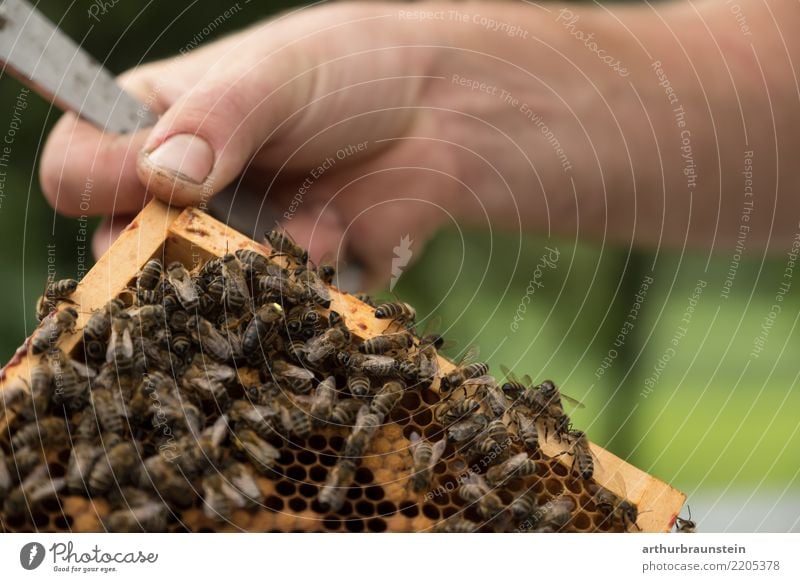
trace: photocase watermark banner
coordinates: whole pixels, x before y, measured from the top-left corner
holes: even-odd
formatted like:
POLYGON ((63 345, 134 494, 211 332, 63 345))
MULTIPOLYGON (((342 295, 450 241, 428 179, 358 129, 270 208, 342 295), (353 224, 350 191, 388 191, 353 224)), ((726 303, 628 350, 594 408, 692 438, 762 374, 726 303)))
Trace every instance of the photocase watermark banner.
POLYGON ((349 582, 365 580, 407 581, 411 572, 424 570, 426 578, 469 581, 515 579, 525 570, 519 560, 448 560, 435 558, 444 555, 529 555, 532 549, 549 559, 537 561, 535 578, 640 580, 652 576, 663 581, 665 572, 680 572, 682 580, 800 580, 796 551, 800 534, 787 534, 603 535, 540 535, 523 533, 500 535, 420 535, 386 534, 364 535, 322 534, 227 534, 211 535, 141 534, 44 534, 40 535, 8 534, 0 537, 0 564, 4 580, 49 580, 62 578, 124 581, 161 580, 248 580, 258 575, 268 580, 291 579, 349 582), (346 565, 354 559, 359 573, 346 565), (414 556, 412 563, 402 556, 414 556))

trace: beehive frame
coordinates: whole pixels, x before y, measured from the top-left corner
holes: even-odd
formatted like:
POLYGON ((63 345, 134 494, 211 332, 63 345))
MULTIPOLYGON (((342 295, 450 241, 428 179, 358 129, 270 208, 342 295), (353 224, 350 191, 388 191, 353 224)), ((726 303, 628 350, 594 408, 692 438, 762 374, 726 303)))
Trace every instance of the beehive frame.
MULTIPOLYGON (((198 506, 185 510, 173 524, 173 530, 213 531, 426 531, 454 511, 447 505, 451 496, 411 498, 405 485, 411 462, 406 437, 412 428, 424 433, 431 423, 430 406, 438 400, 438 381, 425 393, 408 393, 392 417, 395 421, 383 426, 357 475, 355 493, 347 503, 348 508, 337 516, 327 516, 314 505, 315 491, 325 475, 310 475, 307 466, 322 472, 334 462, 341 435, 314 436, 306 448, 286 451, 282 463, 286 470, 282 478, 276 480, 260 479, 265 501, 263 510, 239 510, 225 523, 209 520, 198 506), (347 519, 348 510, 355 517, 347 519)), ((86 274, 72 298, 79 312, 78 333, 62 337, 61 348, 72 352, 81 340, 80 330, 92 312, 123 292, 144 263, 155 255, 192 265, 245 247, 265 253, 268 249, 195 208, 175 209, 155 200, 149 202, 96 265, 86 274)), ((620 497, 637 504, 639 512, 638 527, 645 532, 669 532, 685 500, 684 494, 592 443, 596 464, 594 480, 620 497)), ((67 495, 52 510, 53 518, 42 517, 33 527, 48 531, 100 531, 109 506, 103 501, 67 495)), ((353 334, 362 340, 384 332, 388 321, 374 318, 374 309, 348 294, 333 290, 331 308, 343 314, 353 334)), ((30 359, 27 344, 21 347, 0 374, 1 390, 17 378, 30 379, 30 359)), ((566 477, 571 457, 559 454, 565 447, 552 437, 541 436, 543 452, 551 457, 556 473, 566 477)), ((8 435, 9 418, 0 418, 0 439, 8 435)), ((446 374, 454 365, 442 357, 439 368, 446 374)), ((581 505, 586 501, 584 492, 572 491, 581 505)), ((447 466, 442 472, 456 473, 458 468, 447 466)), ((3 529, 14 532, 13 524, 1 524, 3 529)), ((592 530, 592 522, 575 529, 592 530)))

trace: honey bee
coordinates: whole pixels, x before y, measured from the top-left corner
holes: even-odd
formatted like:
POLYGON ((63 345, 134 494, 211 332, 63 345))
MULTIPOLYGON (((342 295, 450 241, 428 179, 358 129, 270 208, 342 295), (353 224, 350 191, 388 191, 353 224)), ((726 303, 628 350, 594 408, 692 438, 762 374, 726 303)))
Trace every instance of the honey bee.
POLYGON ((337 356, 337 360, 348 369, 349 373, 364 374, 375 377, 384 377, 394 375, 397 370, 397 362, 393 357, 382 355, 366 355, 356 352, 348 352, 340 351, 337 356))
POLYGON ((482 401, 495 418, 502 418, 509 406, 505 397, 502 391, 493 377, 488 375, 466 379, 459 387, 464 389, 465 393, 471 393, 482 401))
POLYGON ((40 328, 36 331, 31 340, 32 352, 35 355, 40 354, 55 346, 61 336, 65 333, 70 333, 74 332, 76 323, 78 317, 78 313, 73 307, 68 307, 60 311, 51 314, 44 319, 40 328))
POLYGON ((487 376, 490 367, 485 363, 472 361, 477 357, 478 351, 475 346, 465 353, 458 363, 456 368, 440 379, 440 389, 443 393, 447 393, 459 387, 467 380, 487 376))
POLYGON ((248 459, 259 472, 270 475, 272 467, 280 456, 280 452, 273 446, 261 438, 253 431, 249 429, 239 429, 235 434, 235 443, 237 447, 248 459))
POLYGON ((513 414, 514 423, 516 428, 517 435, 525 446, 528 453, 532 454, 539 451, 539 437, 538 430, 534 421, 520 410, 515 410, 513 414))
POLYGON ((353 295, 356 299, 374 308, 378 306, 375 301, 370 295, 362 293, 358 293, 353 295))
POLYGON ((393 351, 407 350, 412 347, 414 340, 413 335, 406 330, 401 332, 379 335, 368 339, 358 346, 358 350, 363 354, 369 354, 373 355, 382 354, 393 351))
POLYGON ((93 360, 101 360, 105 358, 106 352, 106 342, 108 341, 111 330, 111 322, 121 311, 125 307, 122 301, 118 299, 113 299, 106 304, 103 308, 93 313, 87 322, 83 330, 83 340, 86 355, 93 360))
POLYGON ((351 433, 345 443, 344 452, 344 458, 359 459, 363 457, 366 451, 382 421, 379 415, 370 411, 369 407, 365 405, 360 408, 357 415, 354 427, 351 433))
POLYGON ((416 318, 416 312, 414 308, 406 302, 394 302, 384 303, 376 307, 374 314, 377 319, 389 319, 404 326, 409 327, 413 326, 416 318))
POLYGON ((529 518, 533 514, 537 504, 535 496, 531 491, 527 491, 514 498, 514 499, 508 507, 508 511, 514 519, 521 522, 529 518))
POLYGON ((284 314, 283 308, 278 303, 268 303, 258 308, 246 328, 242 340, 242 350, 250 361, 260 361, 265 355, 264 345, 272 345, 278 336, 279 324, 284 314))
POLYGON ((323 362, 344 348, 349 344, 351 335, 348 329, 340 324, 325 330, 321 335, 310 338, 306 344, 306 358, 310 364, 314 365, 323 362))
POLYGON ((277 264, 264 255, 251 249, 239 249, 234 253, 236 257, 241 263, 245 273, 250 278, 261 275, 288 276, 288 272, 277 264))
MULTIPOLYGON (((88 379, 94 377, 94 373, 91 369, 68 357, 59 349, 48 354, 48 359, 54 379, 53 401, 58 405, 65 404, 71 408, 76 408, 83 404, 89 389, 88 379)), ((95 382, 100 385, 99 381, 95 382)))
POLYGON ((234 355, 234 349, 230 341, 225 337, 206 319, 196 315, 190 317, 187 327, 194 342, 200 346, 202 352, 219 361, 224 362, 230 361, 234 355))
POLYGON ((451 517, 436 524, 431 531, 434 533, 451 533, 455 534, 460 533, 472 533, 476 531, 477 527, 475 523, 463 518, 455 518, 451 517))
POLYGON ((433 472, 435 466, 443 455, 446 445, 446 439, 442 439, 432 445, 427 441, 422 439, 421 435, 414 431, 410 436, 412 457, 413 463, 412 473, 409 480, 412 491, 419 493, 426 491, 430 489, 433 472))
POLYGON ((313 423, 318 426, 323 424, 330 420, 337 398, 336 380, 333 376, 329 376, 317 386, 311 402, 310 411, 313 423))
POLYGON ((51 446, 64 444, 68 438, 67 428, 63 418, 53 417, 41 418, 38 423, 31 423, 24 426, 17 431, 13 436, 11 440, 11 444, 14 449, 21 449, 25 447, 38 447, 42 448, 51 446))
POLYGON ((167 279, 174 290, 178 300, 184 309, 191 310, 197 308, 199 301, 199 294, 194 282, 185 266, 178 261, 174 261, 167 266, 167 279))
POLYGON ((75 442, 71 451, 65 476, 67 489, 74 492, 82 492, 87 491, 88 478, 95 463, 98 458, 102 453, 102 449, 91 442, 82 440, 75 442))
POLYGON ((448 438, 456 442, 464 442, 470 440, 485 430, 488 424, 488 417, 483 414, 472 414, 449 425, 447 430, 448 438))
POLYGON ((159 500, 132 507, 128 507, 111 512, 104 521, 106 527, 108 531, 124 533, 142 532, 164 532, 167 528, 167 518, 169 514, 169 508, 159 500))
POLYGON ((331 303, 331 295, 326 283, 316 270, 304 266, 295 270, 294 275, 295 279, 305 288, 305 294, 315 303, 326 309, 330 307, 331 303))
POLYGON ((485 435, 498 443, 505 443, 510 440, 508 429, 505 423, 500 417, 489 422, 486 431, 485 435))
POLYGON ((607 489, 599 485, 594 484, 595 491, 593 495, 593 499, 598 511, 612 521, 619 524, 623 529, 627 531, 631 525, 639 529, 639 527, 636 522, 638 518, 638 509, 636 505, 625 499, 622 499, 607 489))
POLYGON ((537 526, 534 532, 539 533, 553 533, 561 531, 570 522, 575 506, 574 502, 568 498, 563 497, 554 499, 543 506, 537 509, 538 517, 537 526))
POLYGON ((353 396, 357 398, 362 398, 368 395, 371 389, 370 379, 367 376, 359 374, 355 374, 348 376, 347 383, 348 389, 353 396))
POLYGON ((561 393, 552 381, 546 380, 532 390, 526 390, 519 397, 517 404, 529 408, 537 417, 542 417, 548 421, 548 425, 554 425, 557 435, 562 435, 568 430, 569 418, 564 411, 562 400, 566 400, 577 407, 582 408, 583 404, 572 398, 561 393))
POLYGON ((49 470, 47 464, 43 463, 35 468, 22 482, 17 488, 12 490, 5 499, 3 508, 7 517, 19 518, 27 515, 31 507, 36 507, 44 501, 57 496, 60 490, 65 487, 65 478, 50 478, 49 470))
POLYGON ((280 407, 280 417, 282 426, 285 432, 302 439, 308 438, 312 432, 312 424, 310 416, 306 412, 301 409, 297 408, 290 409, 286 407, 280 407))
POLYGON ((0 504, 4 501, 13 484, 11 473, 8 467, 7 458, 3 450, 0 447, 0 504))
POLYGON ((476 504, 479 514, 485 519, 492 519, 504 511, 504 505, 498 494, 490 488, 484 477, 475 473, 471 473, 463 479, 462 483, 457 492, 463 501, 470 504, 476 504))
MULTIPOLYGON (((687 506, 689 514, 688 519, 681 518, 680 516, 676 516, 675 524, 677 533, 696 533, 696 523, 692 519, 691 512, 691 508, 687 506)), ((636 519, 631 520, 635 523, 636 519)))
POLYGON ((374 396, 370 405, 370 410, 382 419, 386 418, 401 398, 405 389, 405 385, 400 380, 390 380, 385 383, 374 396))
POLYGON ((298 394, 306 394, 310 393, 313 387, 314 373, 305 368, 291 364, 282 360, 275 360, 269 365, 268 369, 275 381, 281 385, 286 385, 294 392, 298 394))
POLYGON ((132 327, 132 320, 130 314, 124 311, 118 313, 111 323, 111 334, 106 353, 106 362, 114 365, 118 370, 129 371, 133 363, 134 347, 131 333, 132 327))
POLYGON ((284 230, 274 229, 265 233, 265 240, 271 247, 276 254, 281 255, 285 255, 297 262, 302 266, 308 264, 308 252, 292 240, 288 233, 284 230))
POLYGON ((572 470, 574 471, 585 480, 591 479, 594 473, 594 469, 593 454, 591 450, 587 436, 583 431, 577 430, 570 430, 567 434, 567 438, 571 445, 571 453, 573 456, 572 470))
POLYGON ((355 476, 356 468, 356 464, 352 460, 346 459, 340 459, 333 468, 328 475, 324 485, 321 489, 318 498, 319 503, 325 508, 334 512, 339 511, 344 503, 345 497, 348 489, 352 484, 355 476))
POLYGON ((117 399, 110 389, 98 388, 91 391, 91 402, 93 406, 97 420, 104 430, 111 433, 122 434, 125 428, 126 419, 123 405, 117 399))
POLYGON ((148 490, 153 490, 159 497, 172 506, 180 507, 192 502, 195 492, 192 484, 186 475, 180 473, 175 461, 181 451, 163 448, 162 452, 146 459, 141 467, 138 477, 138 486, 148 490))
POLYGON ((286 276, 264 275, 257 278, 257 288, 262 295, 279 299, 283 303, 299 304, 309 300, 309 294, 304 286, 286 276))
POLYGON ((473 398, 466 398, 458 401, 445 401, 438 405, 434 414, 438 421, 446 426, 453 424, 470 417, 481 408, 481 403, 473 398))
POLYGON ((121 485, 136 481, 136 472, 140 466, 140 453, 135 443, 128 441, 122 441, 110 448, 105 455, 101 454, 96 460, 89 474, 88 481, 89 491, 94 495, 106 493, 115 483, 121 485))
POLYGON ((351 426, 355 423, 357 416, 359 410, 363 404, 363 402, 357 398, 347 398, 349 399, 340 400, 334 407, 330 416, 330 420, 332 424, 340 426, 351 426))
POLYGON ((160 260, 155 258, 146 262, 139 273, 136 283, 137 289, 144 290, 154 290, 161 281, 163 273, 163 266, 160 260))
POLYGON ((486 476, 487 480, 494 485, 499 485, 514 477, 524 477, 536 475, 538 466, 536 461, 530 458, 526 452, 521 452, 505 461, 501 464, 490 468, 486 476))
POLYGON ((238 310, 242 308, 250 299, 250 294, 247 284, 244 269, 234 254, 227 254, 222 257, 222 272, 225 288, 223 295, 223 302, 229 309, 238 310))
POLYGON ((204 505, 203 510, 205 516, 211 519, 229 520, 234 509, 244 508, 247 504, 247 500, 243 494, 238 490, 220 473, 214 473, 203 478, 202 486, 203 494, 203 501, 204 505))
POLYGON ((78 281, 71 279, 65 279, 56 281, 48 281, 43 294, 37 301, 37 319, 40 321, 44 320, 57 306, 59 302, 68 299, 76 290, 78 286, 78 281))
POLYGON ((254 404, 245 400, 238 399, 233 401, 228 412, 230 418, 237 426, 242 425, 253 430, 260 436, 265 439, 271 438, 276 432, 276 424, 279 420, 279 411, 273 407, 258 404, 254 404))

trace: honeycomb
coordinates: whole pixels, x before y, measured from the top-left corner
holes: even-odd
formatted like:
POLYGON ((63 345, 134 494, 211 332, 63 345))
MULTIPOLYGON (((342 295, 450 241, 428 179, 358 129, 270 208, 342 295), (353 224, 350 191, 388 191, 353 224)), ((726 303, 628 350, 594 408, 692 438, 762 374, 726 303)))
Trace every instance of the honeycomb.
MULTIPOLYGON (((432 444, 446 437, 447 429, 437 421, 437 408, 443 400, 436 381, 430 386, 410 386, 378 431, 358 466, 341 508, 334 513, 321 505, 318 498, 321 489, 341 455, 349 430, 327 426, 316 430, 306 439, 286 438, 274 443, 281 454, 268 473, 256 476, 260 496, 253 507, 234 509, 226 519, 209 518, 199 491, 179 507, 172 506, 167 521, 166 532, 419 532, 444 530, 448 524, 467 524, 470 530, 483 532, 500 531, 531 531, 524 523, 510 522, 506 511, 486 520, 480 510, 480 500, 472 504, 461 498, 460 487, 467 475, 480 465, 459 443, 448 441, 442 457, 433 468, 430 490, 418 494, 412 493, 408 479, 413 470, 410 436, 415 432, 432 444)), ((554 531, 577 532, 602 532, 636 530, 636 526, 619 518, 617 513, 598 506, 596 494, 603 487, 593 479, 579 478, 571 469, 571 456, 562 443, 560 453, 538 451, 530 456, 537 461, 535 476, 513 477, 494 490, 506 507, 518 496, 529 495, 541 509, 555 502, 568 499, 573 510, 568 520, 554 531)), ((25 510, 13 517, 0 512, 0 530, 7 532, 79 532, 106 531, 105 521, 113 504, 107 499, 61 494, 26 500, 25 510)), ((183 213, 182 238, 175 234, 180 226, 167 233, 165 241, 137 260, 137 265, 154 256, 183 260, 199 252, 192 242, 214 234, 211 219, 183 213)), ((42 454, 51 480, 65 477, 70 454, 69 442, 61 446, 43 439, 34 449, 42 454)), ((347 322, 362 339, 385 327, 385 322, 354 317, 362 305, 345 308, 333 305, 347 315, 353 315, 347 322)), ((23 421, 10 415, 0 419, 0 445, 14 474, 11 440, 23 421)), ((502 454, 508 457, 525 450, 519 438, 511 438, 502 454)), ((79 333, 63 347, 75 357, 82 357, 79 333)), ((219 254, 220 240, 201 253, 204 259, 219 254)), ((5 380, 9 369, 25 360, 24 351, 2 373, 5 380)), ((548 442, 542 426, 538 426, 540 442, 548 442)), ((249 370, 242 369, 239 376, 246 377, 249 370)), ((680 505, 667 509, 671 515, 680 505)), ((350 297, 348 306, 358 303, 350 297)))

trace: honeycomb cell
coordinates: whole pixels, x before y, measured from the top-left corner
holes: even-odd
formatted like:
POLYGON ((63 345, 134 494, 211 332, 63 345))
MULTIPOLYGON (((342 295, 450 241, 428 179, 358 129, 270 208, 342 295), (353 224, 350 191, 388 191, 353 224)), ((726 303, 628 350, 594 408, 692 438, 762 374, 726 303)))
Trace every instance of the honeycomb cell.
POLYGON ((435 424, 431 424, 423 428, 423 436, 428 439, 435 440, 440 440, 444 435, 444 430, 441 425, 435 424))
POLYGON ((323 454, 325 453, 319 455, 319 460, 320 464, 329 467, 333 467, 338 460, 338 456, 331 454, 323 454))
POLYGON ((324 518, 322 523, 324 528, 330 531, 335 531, 339 529, 342 523, 340 519, 335 516, 331 516, 329 515, 324 518))
POLYGON ((306 500, 301 497, 293 497, 288 501, 288 505, 291 510, 295 512, 303 512, 308 508, 308 504, 306 500))
POLYGON ((317 461, 317 455, 313 452, 309 450, 304 450, 297 453, 296 457, 298 462, 303 465, 314 465, 317 461))
POLYGON ((412 411, 420 407, 422 401, 420 395, 415 391, 407 390, 399 402, 399 406, 400 406, 408 411, 412 411))
POLYGON ((442 518, 447 519, 454 515, 458 512, 458 508, 451 504, 449 504, 441 508, 442 518))
POLYGON ((311 480, 319 482, 324 482, 327 477, 328 471, 325 467, 317 465, 318 466, 313 466, 309 469, 308 474, 311 480))
POLYGON ((376 509, 376 513, 380 516, 385 517, 389 517, 397 513, 398 509, 396 505, 390 501, 382 501, 377 504, 376 509))
POLYGON ((356 500, 360 499, 363 495, 362 494, 363 490, 359 487, 350 487, 346 493, 346 497, 351 500, 356 500))
POLYGON ((422 510, 424 516, 432 520, 439 520, 441 516, 441 512, 437 506, 431 503, 424 503, 422 510))
POLYGON ((275 490, 281 495, 287 497, 292 496, 296 492, 296 488, 293 482, 282 480, 277 482, 275 486, 275 490))
POLYGON ((298 491, 301 496, 308 498, 315 498, 319 492, 319 488, 311 484, 307 483, 303 483, 298 486, 298 491))
POLYGON ((359 467, 356 472, 355 477, 355 482, 362 484, 368 484, 373 483, 375 479, 374 475, 371 470, 365 467, 359 467))
POLYGON ((366 497, 371 500, 375 501, 379 501, 384 498, 385 494, 384 489, 379 486, 374 485, 366 487, 365 492, 366 497))
POLYGON ((41 509, 49 513, 61 513, 61 505, 58 498, 53 497, 43 500, 40 505, 41 509))
POLYGON ((579 512, 573 515, 572 522, 572 526, 579 531, 590 531, 592 527, 592 522, 588 515, 584 512, 579 512))
POLYGON ((362 533, 365 529, 365 525, 364 520, 358 519, 352 519, 345 521, 345 528, 348 532, 355 533, 362 533))
POLYGON ((378 518, 374 518, 367 521, 367 527, 368 531, 376 533, 380 533, 385 532, 388 528, 388 524, 382 519, 378 518))
POLYGON ((293 465, 288 467, 286 471, 286 476, 290 479, 299 482, 305 481, 307 474, 306 470, 303 466, 299 465, 293 465))
POLYGON ((429 409, 422 409, 415 414, 413 418, 414 423, 420 426, 426 426, 430 424, 433 418, 432 413, 429 409))
POLYGON ((545 487, 548 493, 554 497, 556 497, 561 494, 564 490, 564 485, 560 480, 553 478, 545 479, 545 487))
POLYGON ((551 463, 551 469, 552 473, 561 477, 567 477, 569 474, 569 468, 560 462, 555 461, 551 463))
POLYGON ((345 439, 340 436, 337 435, 329 437, 329 441, 330 447, 335 451, 340 451, 344 444, 345 439))
POLYGON ((284 501, 280 497, 273 495, 269 495, 264 501, 263 505, 268 509, 275 511, 282 511, 284 508, 284 501))
POLYGON ((413 518, 419 516, 419 507, 417 502, 413 500, 406 500, 400 503, 400 513, 409 518, 413 518))
POLYGON ((38 529, 43 528, 49 524, 50 519, 48 514, 42 511, 38 510, 34 510, 31 516, 33 525, 38 529))
POLYGON ((62 531, 71 531, 74 520, 71 516, 67 515, 60 515, 55 517, 52 521, 53 525, 57 530, 62 531))
POLYGON ((327 512, 327 509, 323 507, 317 498, 313 499, 310 506, 312 511, 319 514, 323 514, 327 512))
POLYGON ((372 516, 375 512, 375 505, 369 501, 363 500, 355 503, 355 511, 360 515, 366 517, 372 516))
POLYGON ((582 483, 577 480, 571 479, 565 479, 564 482, 568 490, 572 493, 577 495, 583 492, 584 490, 582 483))
POLYGON ((290 449, 284 449, 281 451, 281 455, 278 460, 278 463, 285 466, 290 465, 294 462, 295 458, 294 454, 290 449))
POLYGON ((314 434, 309 437, 308 442, 309 449, 313 451, 320 451, 324 449, 327 445, 328 441, 324 435, 318 434, 314 434))
POLYGON ((437 393, 430 389, 426 389, 419 392, 422 399, 426 404, 430 405, 434 405, 440 403, 440 397, 437 393))

